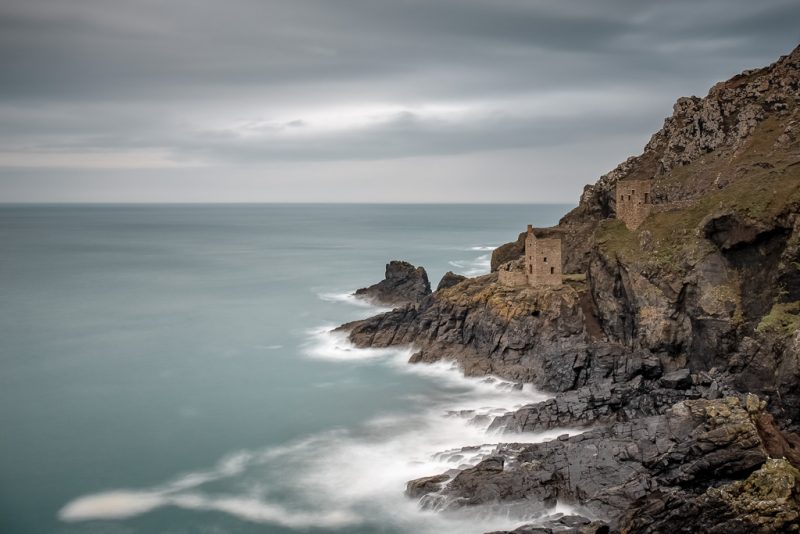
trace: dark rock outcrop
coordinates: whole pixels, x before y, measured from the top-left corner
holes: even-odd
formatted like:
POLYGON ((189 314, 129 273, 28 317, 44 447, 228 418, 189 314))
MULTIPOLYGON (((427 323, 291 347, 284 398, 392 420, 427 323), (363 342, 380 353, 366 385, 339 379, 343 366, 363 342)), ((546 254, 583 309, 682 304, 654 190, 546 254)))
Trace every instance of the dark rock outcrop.
POLYGON ((562 376, 553 371, 572 367, 574 360, 586 351, 590 338, 585 327, 579 292, 568 285, 554 290, 547 288, 508 288, 497 283, 497 274, 493 274, 466 280, 451 288, 438 291, 414 305, 407 305, 377 316, 343 325, 341 329, 349 332, 350 340, 360 347, 383 347, 412 344, 418 349, 412 362, 430 362, 441 359, 453 359, 461 363, 468 375, 476 376, 494 374, 515 381, 532 382, 549 389, 571 388, 575 379, 572 373, 562 376))
POLYGON ((431 293, 431 289, 427 274, 423 267, 415 267, 409 262, 394 260, 386 265, 385 279, 369 287, 359 289, 355 292, 356 296, 369 299, 381 304, 398 305, 408 303, 417 302, 431 293))
POLYGON ((632 364, 625 373, 603 379, 597 378, 591 379, 585 386, 558 394, 553 398, 539 403, 531 404, 495 418, 489 429, 510 432, 538 432, 558 428, 583 428, 599 424, 628 421, 641 417, 660 415, 680 401, 702 399, 712 400, 733 393, 732 389, 720 383, 721 379, 705 374, 697 375, 691 379, 695 382, 689 387, 673 388, 665 387, 658 377, 661 368, 652 366, 652 362, 636 362, 637 355, 632 354, 632 364))
POLYGON ((756 400, 727 397, 719 400, 688 400, 679 402, 660 415, 640 418, 589 430, 577 435, 535 444, 503 444, 498 446, 494 455, 473 467, 462 470, 429 499, 438 499, 440 509, 448 510, 497 502, 508 502, 510 506, 532 509, 553 507, 557 501, 577 503, 610 519, 612 528, 621 514, 655 491, 699 489, 703 491, 715 481, 746 477, 765 463, 768 455, 752 417, 760 408, 756 400))
POLYGON ((491 272, 496 272, 499 266, 503 264, 517 259, 523 256, 525 249, 526 232, 524 232, 519 234, 517 240, 503 245, 493 250, 490 263, 491 272))
POLYGON ((699 495, 679 488, 659 489, 636 502, 632 511, 623 516, 620 527, 623 532, 633 534, 655 534, 663 532, 704 532, 716 534, 762 534, 796 532, 800 531, 800 472, 789 462, 783 459, 770 459, 744 480, 709 488, 699 495))
POLYGON ((439 283, 436 290, 438 291, 440 290, 449 288, 467 279, 467 277, 462 275, 456 274, 449 270, 442 278, 439 283))
POLYGON ((418 498, 422 496, 433 492, 437 492, 441 490, 443 483, 447 482, 450 478, 447 474, 442 474, 418 479, 408 482, 406 490, 406 495, 412 498, 418 498))

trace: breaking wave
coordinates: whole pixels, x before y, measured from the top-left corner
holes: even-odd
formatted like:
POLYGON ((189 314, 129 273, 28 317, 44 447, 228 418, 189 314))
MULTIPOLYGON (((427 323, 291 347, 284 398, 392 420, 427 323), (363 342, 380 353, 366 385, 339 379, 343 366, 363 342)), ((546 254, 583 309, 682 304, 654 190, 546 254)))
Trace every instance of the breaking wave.
POLYGON ((490 272, 491 258, 491 254, 484 254, 470 260, 449 261, 448 264, 455 268, 458 273, 467 276, 476 276, 486 274, 490 272))
MULTIPOLYGON (((354 428, 342 428, 324 432, 278 447, 232 453, 210 469, 180 475, 162 484, 146 488, 119 488, 78 498, 66 504, 57 514, 62 521, 71 522, 100 519, 121 521, 166 507, 217 512, 248 522, 293 528, 350 529, 358 525, 386 532, 446 532, 481 533, 491 530, 514 528, 533 516, 498 514, 486 508, 443 513, 422 509, 417 502, 404 496, 406 481, 474 465, 494 451, 498 441, 509 441, 509 437, 487 432, 493 416, 548 397, 526 385, 522 386, 494 377, 468 378, 451 362, 409 365, 410 348, 360 349, 353 346, 344 334, 326 326, 308 331, 308 341, 303 349, 306 357, 363 365, 389 365, 398 372, 413 374, 436 383, 439 396, 413 399, 397 413, 382 414, 354 428)), ((570 432, 561 429, 533 434, 514 434, 513 442, 539 442, 570 432)), ((555 512, 570 513, 569 507, 559 506, 555 512)))
POLYGON ((491 256, 491 252, 498 247, 491 245, 475 245, 457 249, 461 251, 480 252, 484 253, 472 258, 452 260, 448 262, 456 273, 471 277, 490 273, 491 256))
POLYGON ((328 302, 343 303, 360 308, 368 309, 373 313, 379 313, 391 310, 391 307, 380 306, 369 300, 358 297, 352 292, 328 292, 318 293, 317 296, 322 300, 328 302))

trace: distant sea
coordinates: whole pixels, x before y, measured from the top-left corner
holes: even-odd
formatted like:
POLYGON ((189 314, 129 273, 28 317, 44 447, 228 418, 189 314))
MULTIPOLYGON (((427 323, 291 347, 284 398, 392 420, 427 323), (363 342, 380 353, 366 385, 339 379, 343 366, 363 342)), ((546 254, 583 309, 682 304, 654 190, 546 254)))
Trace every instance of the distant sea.
MULTIPOLYGON (((529 389, 515 391, 498 382, 465 378, 448 364, 408 365, 408 350, 357 350, 329 331, 333 326, 381 311, 349 296, 355 289, 381 280, 386 261, 400 258, 425 267, 434 287, 448 269, 471 276, 488 273, 491 249, 515 238, 527 225, 552 226, 571 205, 4 205, 0 213, 0 533, 130 533, 479 532, 518 525, 520 518, 451 516, 423 510, 402 495, 406 480, 439 473, 472 460, 452 450, 469 444, 490 446, 500 439, 448 411, 470 409, 490 414, 545 397, 529 389)), ((516 440, 547 438, 540 436, 515 436, 516 440)))

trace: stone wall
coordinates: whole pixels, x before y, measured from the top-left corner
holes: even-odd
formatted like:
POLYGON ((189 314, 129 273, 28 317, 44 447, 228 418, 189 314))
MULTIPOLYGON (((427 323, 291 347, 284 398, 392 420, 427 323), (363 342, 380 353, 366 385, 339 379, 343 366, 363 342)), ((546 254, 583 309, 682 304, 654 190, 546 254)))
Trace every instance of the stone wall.
POLYGON ((497 270, 499 283, 510 287, 531 286, 557 286, 562 284, 562 260, 561 239, 555 238, 537 238, 531 225, 528 225, 528 229, 525 235, 525 249, 523 258, 502 264, 497 270))
POLYGON ((524 271, 518 271, 498 270, 498 279, 501 284, 511 287, 515 287, 526 286, 528 283, 528 277, 524 271))
POLYGON ((629 229, 633 230, 639 227, 650 213, 652 209, 651 180, 622 180, 617 183, 616 190, 616 218, 622 220, 629 229))

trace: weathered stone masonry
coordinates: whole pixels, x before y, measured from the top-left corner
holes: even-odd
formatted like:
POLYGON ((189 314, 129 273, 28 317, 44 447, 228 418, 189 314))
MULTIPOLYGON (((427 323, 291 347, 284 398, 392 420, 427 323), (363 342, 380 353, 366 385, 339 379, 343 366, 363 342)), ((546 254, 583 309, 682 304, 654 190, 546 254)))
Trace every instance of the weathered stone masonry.
POLYGON ((535 236, 532 225, 528 225, 527 235, 525 245, 525 270, 528 280, 528 284, 534 286, 543 285, 556 286, 562 284, 561 240, 552 238, 544 239, 539 239, 535 236))
POLYGON ((624 222, 629 229, 633 230, 638 228, 650 213, 652 208, 651 180, 623 180, 617 183, 616 190, 616 217, 624 222))
POLYGON ((528 285, 528 278, 524 270, 509 270, 512 265, 506 265, 498 269, 499 282, 505 286, 514 287, 522 287, 528 285))
POLYGON ((525 243, 525 250, 522 258, 508 262, 499 266, 497 270, 499 282, 506 286, 513 287, 536 286, 558 286, 562 284, 562 268, 561 239, 555 238, 536 238, 532 225, 528 225, 525 243))

